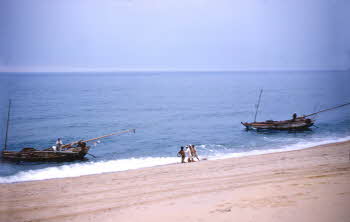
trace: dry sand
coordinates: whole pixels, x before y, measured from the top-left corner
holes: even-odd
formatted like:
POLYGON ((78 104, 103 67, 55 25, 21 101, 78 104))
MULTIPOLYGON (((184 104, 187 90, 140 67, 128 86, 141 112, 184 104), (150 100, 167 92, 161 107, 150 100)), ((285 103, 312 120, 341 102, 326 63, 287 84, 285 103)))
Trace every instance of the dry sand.
POLYGON ((350 141, 325 145, 302 150, 212 161, 203 161, 195 163, 176 164, 129 171, 70 178, 0 185, 0 221, 4 222, 17 221, 119 221, 184 221, 188 222, 195 221, 203 222, 208 221, 287 221, 350 222, 350 141))

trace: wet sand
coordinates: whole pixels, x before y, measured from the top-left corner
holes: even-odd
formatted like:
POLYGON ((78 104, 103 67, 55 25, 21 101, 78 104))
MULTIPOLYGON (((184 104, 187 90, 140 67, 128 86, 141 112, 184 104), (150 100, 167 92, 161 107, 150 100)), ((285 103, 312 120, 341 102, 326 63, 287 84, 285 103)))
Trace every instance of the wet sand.
POLYGON ((187 221, 270 221, 315 221, 320 222, 339 221, 350 222, 350 141, 338 143, 329 144, 301 150, 221 160, 205 161, 193 163, 177 164, 120 172, 69 178, 19 183, 15 184, 0 184, 0 221, 100 221, 168 221, 172 222, 187 221))

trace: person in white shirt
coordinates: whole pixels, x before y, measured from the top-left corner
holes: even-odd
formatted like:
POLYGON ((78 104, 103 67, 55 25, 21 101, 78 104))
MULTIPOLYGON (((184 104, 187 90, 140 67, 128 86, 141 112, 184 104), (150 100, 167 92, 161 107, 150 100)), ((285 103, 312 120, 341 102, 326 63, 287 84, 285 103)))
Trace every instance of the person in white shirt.
POLYGON ((188 162, 193 162, 193 159, 190 147, 188 146, 186 146, 186 152, 185 150, 186 154, 186 155, 188 159, 187 158, 188 162))
POLYGON ((61 150, 63 143, 61 139, 62 138, 58 138, 56 142, 56 147, 57 151, 61 151, 61 150))

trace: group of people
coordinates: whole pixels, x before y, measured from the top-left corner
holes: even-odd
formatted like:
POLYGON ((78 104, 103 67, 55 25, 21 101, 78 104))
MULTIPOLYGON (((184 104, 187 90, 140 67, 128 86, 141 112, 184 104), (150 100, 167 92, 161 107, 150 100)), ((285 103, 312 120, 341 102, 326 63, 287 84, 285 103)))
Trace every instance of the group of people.
POLYGON ((182 145, 181 148, 177 155, 179 157, 181 157, 181 162, 184 163, 185 163, 185 159, 187 155, 187 162, 195 162, 194 158, 195 158, 199 161, 200 160, 198 156, 197 151, 195 147, 195 145, 191 145, 191 144, 186 146, 186 150, 182 145))
POLYGON ((81 150, 85 149, 86 145, 86 143, 82 140, 79 141, 71 144, 63 145, 62 139, 60 138, 58 138, 56 142, 56 146, 53 146, 54 151, 63 151, 65 147, 66 148, 70 148, 73 145, 77 144, 77 147, 79 147, 83 149, 81 150))

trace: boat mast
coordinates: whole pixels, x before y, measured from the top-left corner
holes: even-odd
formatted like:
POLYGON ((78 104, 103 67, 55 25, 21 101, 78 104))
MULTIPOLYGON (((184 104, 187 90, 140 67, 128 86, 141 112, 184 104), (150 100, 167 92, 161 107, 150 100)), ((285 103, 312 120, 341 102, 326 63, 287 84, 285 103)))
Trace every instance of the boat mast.
POLYGON ((262 88, 260 91, 259 99, 258 100, 258 104, 256 106, 256 110, 254 120, 255 123, 256 121, 256 119, 258 111, 259 105, 260 105, 261 97, 263 90, 262 88))
POLYGON ((8 131, 10 118, 10 114, 11 100, 9 100, 8 115, 7 122, 6 133, 5 138, 5 142, 4 149, 2 150, 6 150, 7 148, 8 131))

